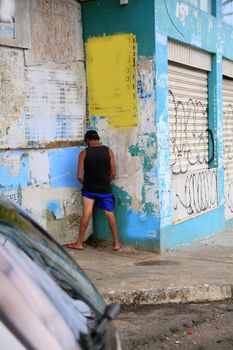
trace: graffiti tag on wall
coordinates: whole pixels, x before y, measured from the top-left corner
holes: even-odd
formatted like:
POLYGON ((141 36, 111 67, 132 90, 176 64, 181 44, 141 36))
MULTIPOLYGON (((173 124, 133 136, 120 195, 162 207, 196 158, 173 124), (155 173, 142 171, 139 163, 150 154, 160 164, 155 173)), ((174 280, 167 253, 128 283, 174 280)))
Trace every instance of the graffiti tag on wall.
POLYGON ((176 94, 174 90, 169 89, 169 113, 170 135, 170 148, 173 201, 173 223, 175 223, 210 210, 217 206, 218 201, 217 194, 217 169, 209 169, 209 137, 208 120, 207 91, 203 89, 203 93, 200 99, 195 98, 196 90, 190 92, 183 89, 181 95, 176 94))
POLYGON ((173 222, 177 222, 179 221, 212 209, 217 206, 218 201, 217 194, 217 169, 213 168, 214 169, 209 169, 192 172, 192 171, 186 174, 172 177, 172 188, 174 196, 173 201, 173 222))
POLYGON ((174 113, 169 115, 170 121, 170 135, 171 157, 171 170, 174 175, 184 174, 193 169, 199 166, 202 168, 208 168, 209 155, 208 150, 208 127, 207 106, 200 101, 189 98, 186 103, 177 99, 171 90, 169 90, 169 95, 170 105, 174 113))

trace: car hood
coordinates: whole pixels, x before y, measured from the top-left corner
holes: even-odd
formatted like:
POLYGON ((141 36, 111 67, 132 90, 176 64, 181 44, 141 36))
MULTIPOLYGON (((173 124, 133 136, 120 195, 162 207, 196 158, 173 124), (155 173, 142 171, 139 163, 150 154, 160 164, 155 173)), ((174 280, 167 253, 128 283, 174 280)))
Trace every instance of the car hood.
POLYGON ((0 232, 6 239, 8 239, 21 249, 32 259, 39 265, 45 269, 56 281, 72 298, 81 300, 88 304, 93 311, 100 317, 105 313, 106 306, 102 297, 92 282, 81 268, 66 251, 63 247, 58 244, 27 212, 9 200, 4 196, 0 195, 0 232))

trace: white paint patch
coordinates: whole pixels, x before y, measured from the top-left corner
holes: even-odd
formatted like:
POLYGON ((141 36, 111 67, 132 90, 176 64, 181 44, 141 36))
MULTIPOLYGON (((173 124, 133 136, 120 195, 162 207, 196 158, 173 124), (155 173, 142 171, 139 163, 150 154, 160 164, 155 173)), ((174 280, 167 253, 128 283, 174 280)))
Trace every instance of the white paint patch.
POLYGON ((206 0, 200 0, 200 7, 202 11, 208 12, 208 2, 210 1, 206 0))
POLYGON ((159 87, 163 88, 163 89, 167 88, 168 77, 167 73, 162 73, 158 76, 157 80, 159 87))
POLYGON ((160 209, 161 207, 160 214, 160 221, 161 227, 164 227, 168 225, 171 225, 172 221, 172 212, 171 197, 172 199, 171 191, 169 190, 165 189, 161 192, 160 197, 160 209))
POLYGON ((48 152, 42 151, 37 151, 33 152, 29 152, 29 169, 31 177, 31 181, 32 185, 35 184, 39 186, 48 186, 49 184, 49 167, 48 152))
POLYGON ((14 154, 10 153, 9 156, 5 156, 0 158, 0 166, 2 166, 8 168, 9 172, 9 175, 12 177, 18 176, 20 173, 21 168, 22 164, 22 159, 21 161, 22 154, 14 154))
POLYGON ((109 127, 108 118, 106 117, 94 117, 94 126, 96 127, 101 138, 101 143, 102 143, 107 146, 110 146, 109 133, 108 131, 109 127))
POLYGON ((176 7, 176 16, 182 23, 183 21, 183 26, 184 24, 185 18, 188 16, 189 12, 189 6, 186 4, 177 2, 176 7))
POLYGON ((65 212, 67 216, 76 215, 80 217, 82 216, 82 205, 81 194, 80 196, 78 191, 78 196, 76 190, 75 192, 72 192, 69 199, 68 200, 64 200, 63 204, 65 212))
POLYGON ((219 46, 217 52, 217 61, 219 64, 222 60, 223 54, 223 47, 221 46, 219 46))
POLYGON ((167 36, 164 35, 158 32, 156 35, 156 41, 161 44, 165 46, 167 45, 167 36))
POLYGON ((138 108, 140 124, 140 131, 145 132, 153 132, 154 130, 155 101, 154 80, 154 66, 152 60, 140 60, 138 66, 138 108))
POLYGON ((2 22, 13 22, 15 15, 15 0, 1 0, 0 5, 0 18, 2 22))
POLYGON ((168 123, 164 121, 164 114, 163 114, 159 116, 158 131, 159 137, 158 144, 159 150, 166 149, 169 145, 169 127, 168 123))
POLYGON ((147 185, 144 187, 145 197, 145 203, 154 203, 155 198, 156 196, 155 187, 153 185, 157 184, 157 180, 156 182, 155 178, 150 178, 150 185, 151 186, 147 185))
MULTIPOLYGON (((57 220, 58 219, 63 219, 65 215, 70 216, 71 215, 71 219, 67 219, 66 226, 62 226, 62 224, 60 220, 57 223, 54 218, 53 228, 54 226, 54 231, 49 232, 54 238, 59 240, 60 242, 71 241, 77 238, 77 234, 78 226, 82 212, 82 205, 81 194, 79 190, 67 188, 61 188, 57 189, 45 188, 32 186, 22 189, 22 206, 28 210, 31 213, 32 217, 46 229, 48 229, 47 214, 47 209, 50 203, 57 203, 60 208, 61 209, 56 211, 57 220), (74 218, 72 218, 73 214, 74 218)), ((92 228, 90 223, 87 231, 85 236, 85 240, 89 237, 92 232, 92 228)))
POLYGON ((210 32, 212 30, 213 26, 213 22, 210 17, 208 20, 208 31, 210 32))
POLYGON ((140 123, 140 129, 142 132, 146 132, 151 131, 152 133, 154 129, 154 125, 155 105, 155 101, 152 99, 148 99, 150 100, 140 100, 138 104, 139 109, 140 123))

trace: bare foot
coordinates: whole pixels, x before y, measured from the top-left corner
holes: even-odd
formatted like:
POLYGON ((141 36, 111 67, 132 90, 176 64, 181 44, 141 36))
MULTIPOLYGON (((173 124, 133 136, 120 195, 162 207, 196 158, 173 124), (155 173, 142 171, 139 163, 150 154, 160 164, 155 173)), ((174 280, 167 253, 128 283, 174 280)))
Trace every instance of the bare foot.
POLYGON ((75 243, 71 243, 69 244, 68 244, 63 245, 67 248, 77 250, 83 250, 83 248, 82 244, 75 243))
POLYGON ((121 246, 119 242, 118 244, 114 244, 112 249, 115 251, 119 251, 121 248, 121 246))

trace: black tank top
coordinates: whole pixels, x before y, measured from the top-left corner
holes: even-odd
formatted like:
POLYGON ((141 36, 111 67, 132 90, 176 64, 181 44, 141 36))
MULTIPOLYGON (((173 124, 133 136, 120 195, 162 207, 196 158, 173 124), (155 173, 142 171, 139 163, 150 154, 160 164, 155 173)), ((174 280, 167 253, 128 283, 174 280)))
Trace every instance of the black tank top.
POLYGON ((98 147, 90 147, 86 148, 86 156, 84 162, 84 178, 83 189, 90 192, 99 193, 112 193, 110 181, 110 159, 109 148, 105 146, 100 146, 98 147))

